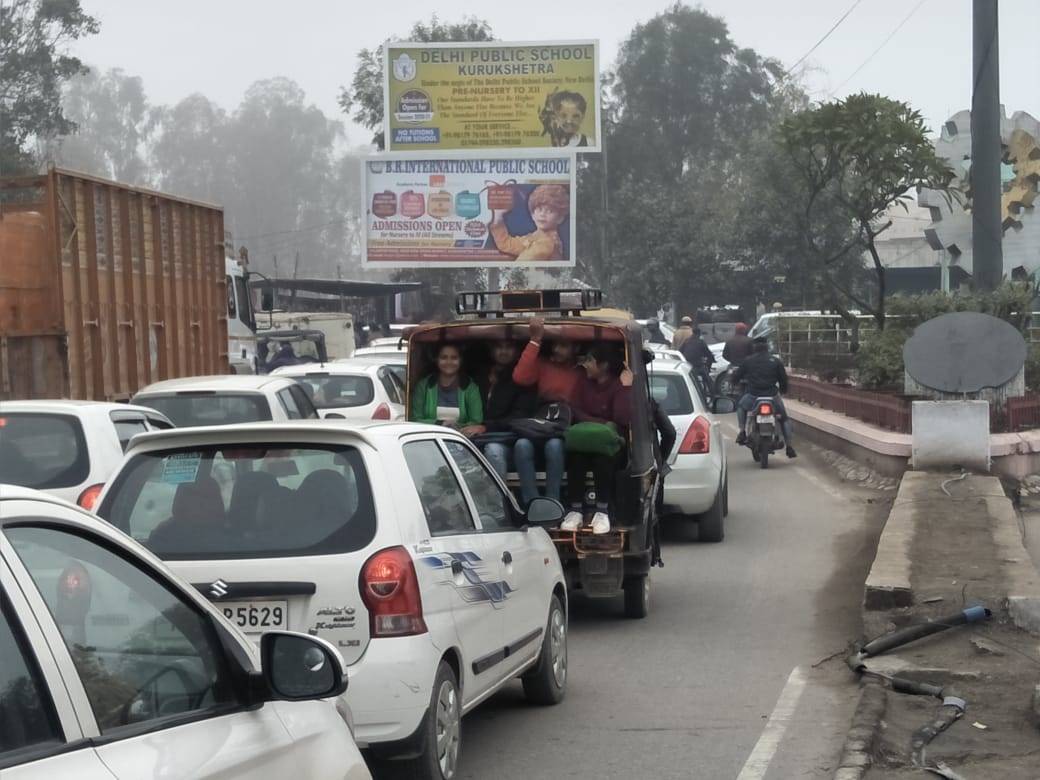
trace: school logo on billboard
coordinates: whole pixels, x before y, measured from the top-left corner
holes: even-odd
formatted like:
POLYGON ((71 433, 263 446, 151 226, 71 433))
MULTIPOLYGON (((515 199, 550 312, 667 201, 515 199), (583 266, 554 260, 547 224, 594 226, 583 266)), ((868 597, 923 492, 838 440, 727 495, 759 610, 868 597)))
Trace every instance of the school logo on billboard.
POLYGON ((416 61, 407 53, 403 53, 393 60, 393 70, 394 78, 398 81, 407 83, 415 79, 417 72, 416 61))

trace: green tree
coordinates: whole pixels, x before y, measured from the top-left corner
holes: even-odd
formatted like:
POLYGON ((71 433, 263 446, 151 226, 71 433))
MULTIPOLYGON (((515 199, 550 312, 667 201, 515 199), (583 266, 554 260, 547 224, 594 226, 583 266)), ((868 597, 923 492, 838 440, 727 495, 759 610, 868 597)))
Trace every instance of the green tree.
POLYGON ((905 103, 877 95, 861 94, 809 108, 787 119, 781 128, 784 149, 802 186, 802 197, 790 204, 798 212, 808 248, 824 271, 828 284, 841 298, 872 314, 880 331, 885 327, 886 288, 885 269, 876 247, 876 239, 892 225, 883 216, 894 203, 906 208, 912 200, 911 192, 923 187, 949 194, 954 172, 934 151, 921 115, 905 103), (843 286, 830 270, 835 263, 848 257, 849 252, 866 252, 872 260, 874 275, 874 294, 868 297, 843 286), (832 228, 830 222, 836 213, 853 225, 852 233, 842 245, 824 244, 819 237, 832 228))
POLYGON ((193 197, 204 201, 222 203, 231 186, 229 158, 229 118, 226 112, 203 95, 196 93, 183 99, 173 107, 163 107, 157 110, 157 125, 150 149, 149 162, 156 185, 161 190, 193 197))
POLYGON ((75 134, 60 137, 50 144, 51 153, 62 165, 104 177, 135 184, 148 184, 148 165, 143 153, 158 116, 149 107, 141 78, 128 75, 120 69, 112 69, 103 74, 91 70, 70 80, 65 87, 63 102, 64 113, 77 127, 75 134))
POLYGON ((70 77, 87 71, 80 60, 67 54, 66 49, 70 42, 98 31, 98 21, 84 12, 78 0, 8 0, 0 5, 0 139, 0 174, 32 171, 37 162, 29 147, 31 142, 71 133, 75 127, 62 111, 61 86, 70 77))

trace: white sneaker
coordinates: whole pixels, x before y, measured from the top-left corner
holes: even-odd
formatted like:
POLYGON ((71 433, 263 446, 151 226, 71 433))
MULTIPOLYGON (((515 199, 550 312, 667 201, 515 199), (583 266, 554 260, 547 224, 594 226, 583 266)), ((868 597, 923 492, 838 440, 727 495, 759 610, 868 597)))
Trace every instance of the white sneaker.
POLYGON ((591 524, 591 529, 594 534, 604 534, 610 531, 611 526, 609 518, 607 514, 603 512, 596 512, 593 517, 591 524))
POLYGON ((560 530, 570 532, 578 530, 581 526, 583 522, 583 517, 581 513, 576 511, 569 511, 560 525, 560 530))

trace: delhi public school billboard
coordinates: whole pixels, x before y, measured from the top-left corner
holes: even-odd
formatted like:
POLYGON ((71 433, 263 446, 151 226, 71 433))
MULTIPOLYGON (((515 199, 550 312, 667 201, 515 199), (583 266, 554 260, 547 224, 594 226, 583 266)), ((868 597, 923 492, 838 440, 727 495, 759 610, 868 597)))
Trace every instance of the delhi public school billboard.
POLYGON ((389 151, 478 150, 570 148, 582 152, 600 152, 600 93, 597 40, 541 43, 385 43, 384 52, 385 147, 389 151))
POLYGON ((567 153, 543 152, 527 155, 451 153, 420 159, 412 155, 388 154, 362 159, 362 178, 365 209, 362 233, 362 263, 369 268, 436 268, 537 266, 542 267, 570 267, 575 265, 574 213, 575 201, 575 157, 567 153))

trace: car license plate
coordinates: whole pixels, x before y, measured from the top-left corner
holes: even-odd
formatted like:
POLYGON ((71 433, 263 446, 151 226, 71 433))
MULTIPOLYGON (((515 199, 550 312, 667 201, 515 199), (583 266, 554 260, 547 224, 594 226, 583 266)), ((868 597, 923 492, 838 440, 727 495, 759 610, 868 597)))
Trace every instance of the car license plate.
POLYGON ((757 415, 757 423, 763 423, 774 424, 774 416, 770 415, 757 415))
POLYGON ((273 601, 252 601, 226 602, 218 604, 226 618, 236 625, 239 629, 246 633, 258 633, 269 630, 286 629, 288 625, 287 614, 287 601, 283 600, 273 601))

